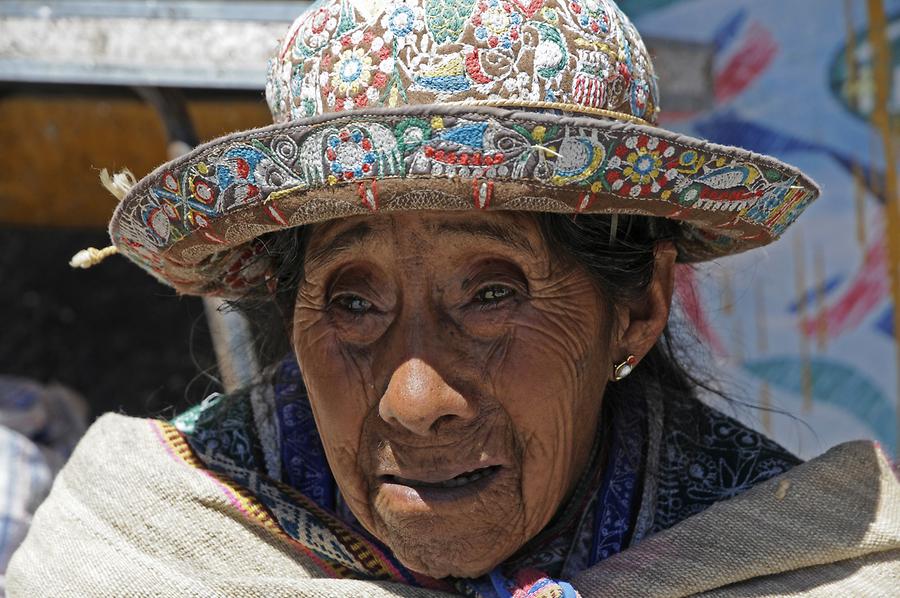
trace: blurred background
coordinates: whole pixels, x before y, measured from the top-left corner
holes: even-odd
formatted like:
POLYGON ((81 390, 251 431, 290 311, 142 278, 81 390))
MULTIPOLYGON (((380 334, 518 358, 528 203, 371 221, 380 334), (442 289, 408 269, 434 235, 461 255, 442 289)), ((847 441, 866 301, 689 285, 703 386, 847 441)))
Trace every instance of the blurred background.
MULTIPOLYGON (((897 214, 896 164, 900 111, 900 0, 619 0, 620 7, 633 18, 654 54, 660 79, 664 127, 769 154, 801 167, 823 186, 823 195, 777 245, 680 273, 677 295, 679 318, 704 347, 698 360, 727 393, 747 403, 736 412, 806 458, 852 438, 874 438, 895 454, 898 440, 898 353, 894 306, 900 298, 900 227, 897 214)), ((100 170, 129 168, 138 178, 187 147, 229 132, 271 123, 263 97, 265 62, 289 24, 307 2, 62 0, 53 2, 0 1, 0 375, 64 385, 84 398, 86 421, 110 409, 134 415, 170 416, 222 388, 204 305, 199 299, 180 297, 119 257, 88 270, 72 270, 67 262, 80 248, 107 246, 106 225, 117 201, 98 183, 100 170)))

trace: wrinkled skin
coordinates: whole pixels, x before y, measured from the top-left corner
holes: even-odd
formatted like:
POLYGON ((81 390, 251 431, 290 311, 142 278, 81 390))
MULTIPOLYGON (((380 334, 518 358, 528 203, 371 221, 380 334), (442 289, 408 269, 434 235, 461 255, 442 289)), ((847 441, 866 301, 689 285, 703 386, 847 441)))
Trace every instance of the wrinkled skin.
POLYGON ((424 212, 350 218, 317 225, 310 232, 305 279, 298 291, 292 340, 329 462, 343 496, 356 517, 410 569, 435 577, 475 577, 488 571, 515 552, 547 524, 573 488, 588 461, 597 426, 604 389, 612 375, 612 366, 630 353, 641 357, 655 342, 667 319, 674 251, 670 246, 657 250, 658 279, 642 306, 607 308, 587 272, 550 254, 534 220, 524 213, 460 213, 424 212), (446 481, 473 470, 484 477, 450 488, 446 481))

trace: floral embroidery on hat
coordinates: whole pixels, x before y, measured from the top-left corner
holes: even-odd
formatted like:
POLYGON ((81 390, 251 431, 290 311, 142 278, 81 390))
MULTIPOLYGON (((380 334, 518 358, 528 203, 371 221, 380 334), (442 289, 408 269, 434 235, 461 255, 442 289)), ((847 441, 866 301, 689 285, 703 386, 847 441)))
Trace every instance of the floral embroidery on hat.
POLYGON ((377 157, 372 140, 361 128, 344 128, 337 133, 329 136, 325 156, 330 168, 331 174, 340 179, 351 180, 371 173, 377 157))
POLYGON ((339 12, 337 5, 315 9, 310 15, 296 37, 296 41, 292 50, 295 57, 307 57, 328 46, 337 27, 337 16, 339 12))
POLYGON ((338 112, 355 108, 476 99, 503 101, 549 101, 630 114, 653 121, 658 103, 652 65, 633 28, 610 0, 389 0, 375 6, 362 5, 362 0, 329 0, 305 16, 292 32, 287 48, 276 58, 283 68, 270 69, 267 96, 277 121, 327 112, 338 112))
POLYGON ((611 0, 322 0, 295 22, 268 67, 266 98, 277 126, 216 142, 147 177, 121 202, 110 231, 119 251, 185 293, 232 295, 240 281, 222 273, 235 265, 225 257, 267 231, 377 210, 416 209, 507 209, 574 213, 634 213, 676 218, 685 222, 678 247, 680 260, 697 261, 765 244, 779 235, 818 194, 817 186, 794 169, 736 150, 725 150, 642 125, 655 123, 659 102, 653 66, 637 30, 611 0), (417 199, 396 199, 414 191, 417 199))
POLYGON ((471 20, 475 28, 474 32, 476 40, 486 43, 490 48, 500 47, 509 49, 514 41, 518 40, 520 33, 520 26, 522 22, 522 17, 518 12, 514 11, 511 3, 504 0, 479 0, 471 20))
POLYGON ((331 85, 335 92, 343 96, 355 96, 361 89, 365 89, 369 84, 372 73, 372 59, 360 48, 343 50, 335 65, 331 78, 331 85))
POLYGON ((611 190, 633 197, 649 197, 657 194, 680 175, 675 167, 678 163, 678 159, 672 160, 677 150, 664 141, 647 135, 629 137, 615 149, 615 155, 610 159, 607 177, 611 190))
POLYGON ((382 37, 385 42, 393 44, 395 50, 399 50, 415 42, 416 38, 424 29, 425 25, 423 8, 416 2, 407 0, 393 5, 385 12, 380 21, 383 30, 382 37))
POLYGON ((570 0, 569 6, 573 13, 575 13, 579 25, 585 30, 593 34, 604 34, 610 32, 611 21, 606 9, 605 4, 602 0, 570 0))

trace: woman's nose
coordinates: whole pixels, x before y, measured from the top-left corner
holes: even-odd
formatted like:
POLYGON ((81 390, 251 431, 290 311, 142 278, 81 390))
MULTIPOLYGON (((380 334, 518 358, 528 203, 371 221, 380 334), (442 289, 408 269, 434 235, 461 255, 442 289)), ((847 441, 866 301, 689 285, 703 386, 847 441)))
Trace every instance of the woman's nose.
POLYGON ((401 427, 420 436, 426 436, 436 433, 439 423, 456 419, 470 420, 477 413, 475 404, 451 387, 435 369, 422 359, 412 358, 402 363, 393 373, 387 388, 379 403, 379 413, 382 419, 391 425, 401 427))

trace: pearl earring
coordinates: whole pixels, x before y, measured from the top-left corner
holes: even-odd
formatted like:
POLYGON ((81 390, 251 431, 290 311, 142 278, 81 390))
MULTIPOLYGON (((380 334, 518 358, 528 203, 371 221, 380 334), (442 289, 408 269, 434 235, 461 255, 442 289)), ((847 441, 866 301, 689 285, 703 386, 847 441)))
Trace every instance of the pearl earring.
POLYGON ((629 355, 626 360, 614 366, 614 381, 619 381, 631 374, 637 362, 637 358, 633 355, 629 355))

